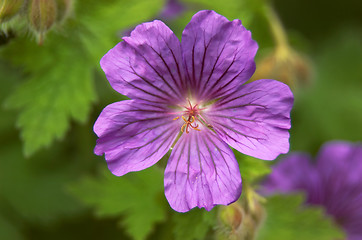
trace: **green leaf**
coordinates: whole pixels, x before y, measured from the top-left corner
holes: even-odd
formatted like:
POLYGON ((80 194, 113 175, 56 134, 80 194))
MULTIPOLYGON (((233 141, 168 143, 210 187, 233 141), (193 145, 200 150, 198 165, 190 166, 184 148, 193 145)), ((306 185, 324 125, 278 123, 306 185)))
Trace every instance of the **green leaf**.
POLYGON ((15 128, 14 124, 15 118, 14 114, 10 113, 10 112, 5 110, 3 102, 4 102, 9 92, 13 91, 16 85, 21 79, 21 74, 19 74, 18 69, 12 68, 12 66, 6 62, 0 61, 0 80, 1 84, 0 91, 0 132, 3 136, 3 139, 8 143, 8 136, 12 134, 8 133, 15 128))
POLYGON ((48 146, 54 139, 59 139, 63 138, 65 133, 68 130, 70 118, 82 122, 86 120, 90 109, 90 105, 95 99, 95 95, 94 88, 91 76, 92 72, 88 60, 87 55, 82 48, 74 48, 80 43, 71 39, 54 34, 48 36, 47 40, 44 46, 39 46, 23 38, 18 39, 4 50, 3 55, 16 64, 22 65, 28 74, 28 79, 17 88, 7 100, 7 106, 14 109, 19 109, 20 113, 17 122, 17 126, 22 130, 21 136, 24 141, 24 149, 25 155, 29 156, 41 147, 48 146), (16 54, 19 52, 23 53, 21 58, 16 54))
POLYGON ((271 172, 271 169, 267 161, 261 160, 241 153, 236 150, 233 150, 234 153, 237 160, 238 160, 241 174, 243 180, 247 180, 248 182, 252 182, 260 179, 271 172))
POLYGON ((266 218, 261 228, 257 239, 262 240, 278 240, 282 239, 305 240, 326 240, 343 239, 344 233, 334 225, 332 219, 331 219, 325 215, 323 210, 321 207, 301 205, 304 200, 303 195, 276 195, 267 199, 266 210, 266 218))
POLYGON ((165 0, 109 0, 105 1, 91 0, 79 0, 76 8, 78 13, 77 18, 81 25, 85 27, 81 36, 83 43, 94 58, 95 61, 99 61, 102 56, 111 48, 113 48, 115 44, 121 40, 122 31, 125 31, 135 27, 136 25, 146 21, 151 21, 155 19, 165 3, 165 0))
POLYGON ((162 172, 154 167, 135 173, 130 173, 121 177, 117 177, 111 174, 108 170, 99 178, 86 178, 70 187, 70 191, 84 203, 89 206, 94 207, 96 214, 100 217, 119 216, 121 224, 125 226, 128 234, 137 240, 145 239, 152 230, 155 224, 165 219, 165 211, 162 199, 164 199, 163 186, 163 176, 162 172))
POLYGON ((186 213, 175 213, 171 216, 174 223, 174 228, 175 240, 194 240, 205 239, 206 236, 209 230, 216 224, 217 220, 217 208, 212 209, 209 213, 203 209, 198 209, 196 208, 186 213))
MULTIPOLYGON (((69 128, 69 124, 72 119, 81 122, 86 121, 92 104, 96 97, 93 81, 94 69, 100 70, 99 59, 121 39, 117 35, 122 29, 126 29, 132 25, 156 16, 162 5, 163 1, 146 0, 132 1, 83 1, 77 1, 75 16, 68 20, 62 28, 58 27, 58 32, 52 31, 47 34, 43 45, 39 46, 34 42, 24 37, 18 37, 5 46, 0 53, 1 58, 21 68, 25 81, 12 93, 7 102, 7 106, 20 112, 16 125, 21 129, 21 136, 24 142, 24 149, 25 155, 29 156, 42 147, 49 146, 54 139, 62 139, 69 128), (134 14, 140 12, 143 14, 134 14)), ((103 77, 106 86, 107 80, 103 77)))

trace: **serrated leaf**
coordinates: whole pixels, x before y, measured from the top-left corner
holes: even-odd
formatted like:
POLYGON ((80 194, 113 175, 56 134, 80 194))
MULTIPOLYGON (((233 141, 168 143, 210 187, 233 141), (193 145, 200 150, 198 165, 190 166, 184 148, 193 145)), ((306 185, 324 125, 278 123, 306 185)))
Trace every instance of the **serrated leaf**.
POLYGON ((10 97, 7 102, 8 107, 21 111, 16 124, 21 130, 21 136, 24 141, 24 152, 28 156, 44 146, 49 146, 54 139, 62 139, 69 128, 69 124, 72 119, 82 122, 86 120, 92 103, 95 99, 95 94, 92 77, 94 69, 100 70, 99 59, 121 39, 117 35, 122 29, 156 15, 161 8, 163 0, 117 1, 111 1, 78 1, 76 5, 76 13, 58 32, 52 31, 48 33, 43 45, 39 46, 33 41, 24 37, 13 40, 0 52, 1 58, 23 68, 24 72, 24 81, 10 97), (134 14, 141 11, 143 14, 134 14))
POLYGON ((120 216, 120 223, 125 226, 128 234, 137 240, 145 239, 147 235, 151 232, 155 224, 165 219, 165 210, 160 199, 164 199, 163 186, 163 176, 162 172, 154 167, 135 173, 130 173, 121 177, 116 177, 107 171, 99 178, 86 178, 70 187, 70 191, 88 206, 94 207, 96 213, 99 217, 120 216))
POLYGON ((119 41, 121 41, 121 32, 132 28, 136 25, 146 21, 151 21, 155 19, 162 8, 166 0, 109 0, 105 1, 91 0, 80 0, 77 5, 78 19, 81 25, 86 27, 81 37, 84 44, 88 50, 93 56, 95 60, 99 61, 102 56, 119 41))
POLYGON ((175 240, 196 240, 205 239, 206 235, 211 228, 216 224, 217 220, 217 208, 215 208, 209 212, 204 210, 195 208, 188 212, 183 214, 179 213, 175 213, 171 216, 174 223, 174 230, 175 240))
POLYGON ((266 218, 258 234, 258 240, 278 240, 282 239, 305 240, 305 239, 312 240, 326 240, 343 239, 344 233, 333 223, 332 219, 324 214, 324 210, 320 207, 314 206, 301 206, 304 199, 302 195, 277 195, 268 198, 266 206, 266 218))
POLYGON ((17 122, 17 126, 22 130, 21 136, 24 141, 24 151, 27 157, 40 148, 49 145, 54 139, 59 139, 63 138, 65 133, 68 130, 70 118, 83 122, 85 121, 89 112, 91 103, 95 98, 94 88, 91 76, 92 70, 87 59, 87 55, 82 48, 73 48, 78 44, 70 39, 53 34, 48 36, 47 41, 44 46, 39 46, 23 38, 13 42, 9 47, 4 50, 3 55, 7 58, 11 59, 13 63, 22 65, 28 74, 28 79, 16 89, 14 93, 7 99, 7 107, 21 110, 17 122), (22 58, 18 58, 17 52, 22 52, 22 58))

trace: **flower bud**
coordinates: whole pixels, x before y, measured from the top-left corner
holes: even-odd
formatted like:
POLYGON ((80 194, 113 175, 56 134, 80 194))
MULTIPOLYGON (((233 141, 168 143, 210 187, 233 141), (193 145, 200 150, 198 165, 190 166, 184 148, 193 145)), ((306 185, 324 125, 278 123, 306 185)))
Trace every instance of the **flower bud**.
POLYGON ((221 223, 218 227, 217 233, 218 237, 217 239, 240 240, 249 240, 254 238, 262 220, 264 213, 263 209, 261 205, 258 201, 253 198, 253 209, 250 208, 247 198, 245 197, 240 200, 228 206, 222 207, 220 209, 219 218, 221 223))
POLYGON ((13 17, 19 12, 24 4, 24 0, 0 0, 0 23, 3 22, 10 20, 13 17))
POLYGON ((309 62, 307 58, 296 52, 292 49, 288 47, 277 47, 273 52, 262 59, 261 61, 257 63, 257 69, 251 80, 264 79, 274 79, 285 83, 294 89, 300 86, 304 86, 309 84, 310 80, 311 72, 311 67, 309 62))
POLYGON ((29 20, 31 25, 39 37, 39 42, 41 45, 43 38, 44 34, 53 26, 56 20, 57 16, 57 6, 55 0, 32 0, 30 1, 29 10, 29 20))
POLYGON ((225 207, 223 207, 220 211, 220 219, 224 225, 228 226, 229 227, 234 230, 238 229, 241 226, 243 219, 244 212, 240 205, 237 202, 225 207))
POLYGON ((57 6, 57 17, 56 21, 59 23, 65 20, 69 15, 72 11, 73 7, 73 0, 56 0, 57 6))

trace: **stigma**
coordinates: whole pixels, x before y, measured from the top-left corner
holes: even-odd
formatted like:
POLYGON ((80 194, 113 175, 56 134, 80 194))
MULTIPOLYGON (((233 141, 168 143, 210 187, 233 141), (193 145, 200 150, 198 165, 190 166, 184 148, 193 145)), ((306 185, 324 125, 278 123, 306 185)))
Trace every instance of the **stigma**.
POLYGON ((184 123, 181 127, 181 133, 186 132, 187 134, 189 133, 191 129, 198 131, 202 131, 199 128, 199 124, 203 124, 209 127, 212 125, 206 123, 206 120, 201 116, 202 111, 206 109, 207 108, 200 108, 198 104, 193 105, 189 99, 187 99, 188 103, 188 106, 183 106, 184 110, 182 115, 175 118, 172 120, 177 120, 181 118, 184 122, 184 123))

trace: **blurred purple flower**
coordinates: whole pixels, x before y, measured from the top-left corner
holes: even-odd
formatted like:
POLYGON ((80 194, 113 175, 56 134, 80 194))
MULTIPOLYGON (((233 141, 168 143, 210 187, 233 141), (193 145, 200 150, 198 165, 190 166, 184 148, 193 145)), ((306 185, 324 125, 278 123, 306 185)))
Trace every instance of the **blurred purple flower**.
POLYGON ((254 57, 258 47, 251 37, 251 33, 242 26, 240 20, 229 21, 224 17, 212 11, 201 11, 195 14, 183 32, 182 43, 164 23, 157 20, 137 26, 130 37, 126 37, 102 58, 101 65, 112 87, 117 91, 133 99, 109 104, 101 113, 94 126, 94 131, 99 136, 94 152, 99 155, 104 154, 110 171, 117 176, 147 168, 155 164, 173 147, 165 172, 165 195, 172 208, 180 212, 185 212, 196 206, 210 210, 217 204, 229 204, 237 200, 241 193, 241 178, 238 164, 233 153, 228 144, 239 151, 262 159, 271 160, 289 150, 290 111, 293 103, 293 96, 287 85, 274 80, 260 80, 244 85, 255 71, 254 57))
POLYGON ((178 16, 184 12, 185 10, 185 6, 177 0, 168 0, 165 6, 159 15, 159 16, 161 19, 170 20, 178 16))
POLYGON ((322 147, 316 159, 316 163, 313 164, 309 156, 304 154, 298 153, 292 154, 281 161, 275 166, 271 175, 266 180, 262 191, 266 194, 270 194, 278 192, 287 193, 297 191, 302 191, 306 192, 306 203, 311 204, 321 205, 325 207, 328 214, 334 217, 335 221, 345 229, 349 240, 362 240, 362 145, 358 144, 355 145, 347 142, 329 142, 322 147))

